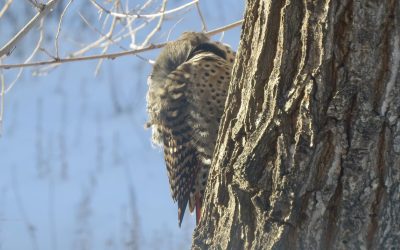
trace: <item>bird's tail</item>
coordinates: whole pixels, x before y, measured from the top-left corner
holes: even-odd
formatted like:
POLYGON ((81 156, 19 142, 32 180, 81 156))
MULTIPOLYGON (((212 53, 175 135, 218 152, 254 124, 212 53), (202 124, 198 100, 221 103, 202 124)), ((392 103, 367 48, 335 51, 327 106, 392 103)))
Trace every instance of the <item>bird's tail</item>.
POLYGON ((200 221, 201 217, 202 201, 202 200, 200 196, 201 195, 196 195, 195 198, 196 214, 196 225, 198 225, 200 221))

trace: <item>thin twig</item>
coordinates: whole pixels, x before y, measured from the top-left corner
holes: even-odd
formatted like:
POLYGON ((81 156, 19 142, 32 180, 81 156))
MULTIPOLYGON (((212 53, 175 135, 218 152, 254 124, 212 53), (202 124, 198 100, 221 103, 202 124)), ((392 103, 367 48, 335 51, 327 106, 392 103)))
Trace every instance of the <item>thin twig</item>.
POLYGON ((55 39, 56 58, 59 58, 59 45, 58 40, 59 42, 59 36, 61 31, 62 21, 67 10, 70 5, 73 1, 74 0, 69 0, 69 1, 61 14, 60 19, 58 25, 58 27, 55 39))
MULTIPOLYGON (((120 52, 101 55, 84 56, 82 57, 61 58, 57 60, 44 61, 36 62, 21 64, 6 64, 0 65, 0 69, 7 69, 25 67, 39 66, 65 63, 79 61, 83 61, 101 59, 114 59, 119 57, 141 53, 147 51, 164 47, 168 43, 161 43, 154 45, 152 44, 144 48, 133 50, 120 52)), ((220 28, 212 30, 212 31, 205 33, 208 36, 212 36, 219 33, 233 28, 241 24, 244 21, 242 20, 236 22, 220 28)))
MULTIPOLYGON (((70 57, 76 57, 81 55, 94 48, 98 48, 104 41, 109 40, 110 34, 111 34, 110 31, 112 32, 112 30, 111 30, 106 34, 102 35, 99 39, 86 46, 78 51, 75 52, 70 55, 70 57)), ((83 16, 81 14, 81 17, 86 24, 89 25, 89 24, 83 16)), ((120 40, 121 39, 112 39, 116 42, 120 40)), ((104 47, 108 45, 103 45, 100 47, 104 47)), ((122 33, 125 29, 125 28, 121 30, 122 33)), ((90 26, 91 28, 91 25, 90 26)))
MULTIPOLYGON (((108 40, 112 42, 107 44, 104 48, 103 47, 102 54, 106 54, 107 50, 108 51, 110 44, 114 43, 112 39, 113 33, 115 29, 116 24, 118 19, 117 17, 113 17, 113 18, 110 29, 108 33, 109 35, 107 37, 108 40)), ((100 59, 98 62, 98 63, 95 70, 95 75, 98 75, 98 73, 102 64, 103 60, 104 59, 100 59)), ((117 1, 116 5, 118 3, 117 1)), ((126 50, 125 48, 124 50, 126 50)))
POLYGON ((243 23, 243 19, 241 20, 240 20, 236 22, 230 24, 220 28, 215 29, 211 31, 204 33, 208 36, 212 36, 225 31, 233 28, 242 24, 243 23))
MULTIPOLYGON (((110 17, 111 19, 112 15, 106 15, 103 22, 101 29, 104 30, 107 23, 110 17)), ((102 14, 105 12, 101 11, 97 11, 99 12, 99 15, 98 20, 101 20, 102 16, 102 14)), ((113 9, 115 5, 113 5, 112 9, 113 9)))
MULTIPOLYGON (((145 27, 147 24, 151 22, 154 18, 148 19, 147 22, 143 22, 140 26, 134 29, 132 29, 132 25, 130 24, 134 23, 132 22, 138 19, 135 17, 127 17, 126 20, 126 26, 124 27, 127 27, 129 31, 129 33, 128 33, 131 38, 131 45, 130 45, 132 49, 136 48, 135 42, 136 40, 136 32, 140 29, 137 29, 141 26, 145 27)), ((139 14, 150 5, 153 1, 154 0, 149 0, 144 4, 143 4, 137 12, 139 14)), ((127 6, 129 2, 130 1, 127 1, 127 6)))
POLYGON ((11 5, 11 2, 12 4, 13 0, 8 0, 0 11, 0 18, 1 18, 11 5))
MULTIPOLYGON (((95 27, 83 16, 81 12, 78 12, 78 14, 88 27, 106 39, 115 44, 121 49, 123 50, 127 50, 127 49, 118 43, 118 42, 111 38, 110 33, 109 31, 107 34, 105 34, 101 31, 95 27)), ((115 21, 114 20, 110 27, 115 27, 115 21)))
MULTIPOLYGON (((159 21, 154 29, 149 33, 144 41, 143 40, 142 46, 146 46, 154 35, 159 31, 164 20, 165 15, 164 14, 160 17, 159 21)), ((160 11, 161 13, 165 13, 166 3, 167 5, 167 0, 163 0, 162 5, 160 11)))
MULTIPOLYGON (((134 18, 127 18, 127 23, 122 29, 118 31, 118 33, 114 36, 113 41, 118 42, 122 40, 127 37, 134 37, 135 32, 136 33, 147 26, 154 18, 149 19, 143 22, 132 30, 131 23, 138 19, 134 18), (128 30, 128 32, 124 32, 127 30, 128 30)), ((103 47, 107 46, 106 42, 103 42, 103 44, 100 44, 99 47, 103 47)), ((134 49, 137 47, 133 47, 130 49, 134 49)), ((133 41, 135 40, 134 38, 133 41)))
POLYGON ((179 19, 170 29, 167 35, 167 39, 165 40, 169 41, 170 36, 172 32, 179 23, 183 21, 185 17, 183 17, 179 19))
POLYGON ((143 23, 133 29, 130 26, 130 22, 128 26, 129 32, 127 33, 119 33, 123 35, 117 35, 115 39, 114 37, 114 41, 118 41, 117 42, 124 39, 125 38, 129 36, 131 37, 131 46, 130 44, 131 49, 135 49, 139 47, 135 45, 135 34, 139 31, 148 26, 148 22, 143 22, 143 23))
MULTIPOLYGON (((140 25, 133 29, 132 26, 133 21, 137 20, 137 18, 126 18, 126 24, 124 28, 121 30, 123 31, 128 28, 128 34, 121 33, 117 34, 113 40, 117 42, 118 41, 123 39, 124 37, 129 36, 131 37, 131 43, 132 49, 138 47, 135 45, 135 41, 136 33, 140 30, 148 25, 155 18, 151 18, 146 20, 140 25), (119 34, 122 34, 121 37, 119 34)), ((149 6, 153 1, 154 0, 149 0, 143 4, 137 11, 138 15, 139 14, 149 6)), ((146 62, 150 63, 151 60, 144 57, 140 55, 136 54, 135 56, 140 59, 146 62)), ((128 5, 129 1, 126 1, 126 10, 130 9, 129 8, 128 5)))
POLYGON ((49 2, 43 6, 43 7, 40 12, 37 13, 20 31, 5 45, 0 49, 0 57, 7 55, 10 53, 19 41, 19 40, 27 34, 29 30, 33 28, 35 24, 49 12, 52 10, 55 5, 59 0, 49 0, 49 2))
MULTIPOLYGON (((44 30, 43 26, 44 22, 44 19, 42 19, 39 27, 40 33, 38 41, 35 48, 34 49, 30 55, 24 62, 25 63, 29 63, 39 50, 41 46, 44 36, 44 30)), ((18 73, 13 82, 11 82, 8 86, 5 91, 5 94, 7 94, 12 88, 18 80, 22 74, 24 68, 20 68, 18 73)))
POLYGON ((40 11, 44 6, 44 4, 38 3, 37 0, 28 0, 28 2, 30 2, 36 9, 40 11))
MULTIPOLYGON (((68 58, 78 58, 81 56, 85 53, 92 49, 99 48, 103 48, 109 46, 109 42, 107 41, 110 33, 109 31, 107 34, 102 35, 99 39, 95 41, 78 51, 74 52, 68 56, 70 57, 68 58)), ((118 32, 117 38, 111 39, 116 43, 118 43, 123 39, 131 35, 129 34, 124 34, 126 27, 123 28, 123 29, 118 32)), ((49 69, 59 66, 57 65, 59 64, 48 64, 46 64, 50 66, 44 67, 43 68, 39 70, 43 72, 50 70, 49 69)), ((136 32, 140 30, 146 26, 146 23, 143 23, 143 24, 135 28, 134 31, 136 32)), ((135 56, 144 61, 149 62, 149 60, 139 55, 135 54, 134 53, 135 56)), ((82 16, 84 20, 84 23, 86 19, 82 16)), ((121 49, 123 47, 119 45, 118 45, 121 49)), ((0 63, 0 67, 1 69, 1 65, 0 63)))
POLYGON ((61 58, 57 60, 44 61, 36 62, 21 64, 8 64, 0 65, 0 68, 7 69, 25 67, 39 66, 55 64, 59 64, 78 61, 83 61, 101 59, 114 59, 118 57, 130 55, 132 55, 143 52, 147 51, 164 47, 167 43, 163 43, 155 45, 150 45, 144 48, 135 50, 113 53, 101 55, 97 55, 87 56, 73 58, 61 58))
POLYGON ((54 56, 48 51, 44 48, 43 49, 42 47, 38 49, 49 57, 55 60, 56 62, 58 59, 60 58, 58 58, 55 56, 54 56))
POLYGON ((119 13, 108 10, 99 4, 94 0, 90 0, 91 3, 97 8, 101 11, 102 11, 110 15, 122 18, 132 17, 141 18, 149 18, 158 17, 164 15, 168 15, 181 10, 187 7, 197 3, 200 0, 195 0, 174 9, 166 11, 162 13, 150 14, 131 14, 119 13))
POLYGON ((221 35, 219 39, 220 42, 222 42, 224 38, 225 34, 225 32, 224 30, 221 34, 221 35))
POLYGON ((75 52, 70 55, 72 57, 76 57, 81 55, 94 48, 97 48, 100 44, 106 40, 107 40, 107 38, 106 36, 102 36, 97 40, 86 46, 78 51, 75 52))
POLYGON ((197 10, 202 23, 202 31, 205 32, 207 31, 207 26, 204 18, 201 11, 199 4, 199 2, 196 3, 196 8, 197 10))

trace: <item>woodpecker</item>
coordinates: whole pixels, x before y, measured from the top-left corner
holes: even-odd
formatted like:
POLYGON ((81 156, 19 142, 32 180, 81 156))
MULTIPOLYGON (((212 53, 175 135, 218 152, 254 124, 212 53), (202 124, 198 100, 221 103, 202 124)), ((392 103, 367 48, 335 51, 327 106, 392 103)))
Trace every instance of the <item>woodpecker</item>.
POLYGON ((235 53, 230 47, 219 42, 211 41, 204 33, 184 32, 178 40, 168 43, 155 61, 153 69, 148 81, 147 108, 149 120, 147 125, 152 128, 152 139, 154 143, 163 147, 165 161, 173 200, 178 203, 178 224, 181 225, 185 210, 188 202, 190 212, 196 211, 196 224, 200 220, 204 194, 214 149, 216 142, 219 125, 223 112, 233 64, 235 57, 235 53))

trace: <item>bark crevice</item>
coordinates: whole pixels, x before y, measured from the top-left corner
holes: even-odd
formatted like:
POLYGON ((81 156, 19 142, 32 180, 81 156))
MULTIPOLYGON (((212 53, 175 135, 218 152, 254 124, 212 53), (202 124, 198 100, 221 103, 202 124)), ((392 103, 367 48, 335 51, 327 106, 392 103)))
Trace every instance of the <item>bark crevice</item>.
POLYGON ((193 249, 389 249, 400 245, 400 137, 400 25, 400 8, 397 0, 375 1, 352 0, 338 1, 284 1, 248 0, 240 46, 229 91, 225 113, 222 120, 206 193, 202 220, 194 233, 193 249))

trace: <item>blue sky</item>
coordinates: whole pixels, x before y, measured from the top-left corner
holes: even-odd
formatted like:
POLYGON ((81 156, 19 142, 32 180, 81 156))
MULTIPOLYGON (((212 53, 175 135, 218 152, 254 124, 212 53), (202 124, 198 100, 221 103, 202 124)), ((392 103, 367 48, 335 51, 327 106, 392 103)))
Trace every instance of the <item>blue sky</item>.
MULTIPOLYGON (((131 55, 104 62, 98 75, 94 75, 97 61, 65 64, 41 76, 35 76, 35 69, 26 69, 17 83, 5 97, 4 123, 0 140, 0 249, 10 250, 27 249, 132 249, 135 244, 141 249, 187 249, 190 243, 195 218, 186 213, 182 228, 177 226, 177 209, 171 198, 165 166, 161 149, 152 147, 150 130, 145 130, 147 78, 152 66, 131 55)), ((227 1, 199 1, 209 30, 225 25, 242 18, 245 4, 240 0, 227 1)), ((183 31, 200 31, 201 25, 196 11, 192 9, 184 15, 184 19, 171 31, 171 39, 175 39, 183 31)), ((71 6, 62 33, 63 41, 67 41, 69 36, 78 37, 75 20, 79 6, 71 6)), ((12 56, 2 63, 18 62, 22 60, 20 56, 29 52, 30 39, 35 40, 35 29, 24 39, 22 48, 17 47, 12 56)), ((161 30, 154 38, 153 43, 164 42, 169 30, 184 14, 178 14, 166 21, 161 30)), ((223 41, 237 49, 240 36, 240 27, 225 33, 223 41)), ((99 36, 88 29, 81 35, 86 42, 99 36)), ((77 48, 67 43, 61 43, 62 54, 77 48)), ((166 8, 170 9, 189 1, 170 1, 166 8)), ((17 70, 6 70, 6 82, 12 80, 17 70)), ((155 60, 158 50, 141 54, 155 60)), ((23 23, 28 17, 21 15, 19 22, 23 23)), ((130 1, 133 7, 143 1, 130 1)), ((148 29, 137 39, 142 39, 148 29)), ((3 45, 6 39, 2 37, 0 41, 3 45)), ((53 46, 51 41, 45 45, 53 46)))

